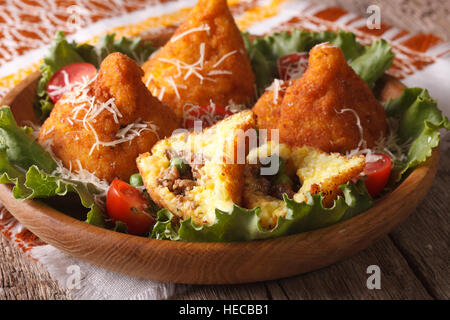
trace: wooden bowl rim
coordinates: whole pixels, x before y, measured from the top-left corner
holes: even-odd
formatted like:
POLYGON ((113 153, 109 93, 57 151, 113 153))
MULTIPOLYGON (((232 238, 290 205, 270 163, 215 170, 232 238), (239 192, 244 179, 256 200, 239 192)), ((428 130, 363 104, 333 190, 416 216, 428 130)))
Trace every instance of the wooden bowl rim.
MULTIPOLYGON (((399 201, 397 198, 403 191, 419 185, 428 177, 434 178, 439 160, 439 147, 436 147, 425 163, 413 170, 405 180, 392 191, 381 198, 376 200, 372 208, 350 219, 322 228, 306 232, 269 239, 237 242, 196 242, 160 240, 126 234, 121 233, 87 224, 49 206, 38 200, 28 200, 20 201, 13 198, 11 185, 0 184, 0 199, 11 214, 20 221, 30 219, 38 219, 45 217, 50 219, 52 228, 56 230, 62 225, 73 234, 84 233, 90 237, 100 240, 108 238, 115 243, 131 243, 138 247, 148 247, 149 243, 154 249, 173 250, 178 253, 188 251, 190 255, 200 254, 206 250, 214 254, 220 254, 226 252, 230 254, 245 250, 258 250, 262 244, 274 248, 287 242, 294 244, 304 240, 310 243, 314 241, 324 241, 347 230, 351 230, 350 225, 354 230, 371 223, 381 223, 385 217, 388 224, 382 233, 375 231, 374 225, 367 236, 369 242, 389 232, 397 224, 409 215, 404 213, 395 219, 391 216, 393 213, 388 210, 391 206, 399 201), (380 208, 385 208, 380 214, 374 215, 380 208), (413 180, 417 180, 414 186, 409 185, 413 180)), ((3 99, 2 104, 10 104, 16 95, 38 78, 39 71, 30 75, 18 85, 3 99)), ((24 226, 45 241, 64 251, 64 245, 41 236, 39 232, 25 222, 24 226)), ((248 281, 229 282, 193 281, 181 281, 175 280, 175 282, 194 283, 235 283, 248 281)), ((114 266, 103 265, 91 258, 87 261, 117 272, 114 266)), ((415 207, 426 194, 426 190, 422 190, 414 206, 415 207)), ((173 281, 169 278, 158 276, 152 280, 173 281)), ((132 276, 136 274, 124 271, 132 276)), ((268 278, 259 280, 269 280, 275 278, 268 278)), ((75 254, 69 252, 69 254, 79 257, 75 254)))

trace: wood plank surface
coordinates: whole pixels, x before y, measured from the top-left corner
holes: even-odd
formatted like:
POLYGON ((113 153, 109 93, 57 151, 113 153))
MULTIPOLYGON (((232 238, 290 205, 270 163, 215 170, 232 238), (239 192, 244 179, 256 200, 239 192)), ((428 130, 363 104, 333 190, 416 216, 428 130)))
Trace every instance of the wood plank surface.
MULTIPOLYGON (((450 200, 450 147, 442 151, 439 171, 428 196, 413 214, 388 236, 381 239, 364 251, 346 260, 332 266, 300 276, 276 281, 243 285, 227 286, 186 286, 184 294, 173 298, 180 299, 428 299, 432 298, 445 299, 450 298, 448 265, 449 259, 449 226, 448 217, 450 200), (378 265, 381 269, 381 290, 367 290, 366 285, 366 267, 373 264, 378 265)), ((430 32, 450 41, 450 31, 448 27, 448 17, 450 13, 450 1, 444 0, 427 1, 381 0, 313 0, 325 5, 336 5, 364 16, 368 5, 375 4, 381 7, 382 21, 416 32, 430 32)), ((64 291, 57 284, 40 265, 29 259, 2 236, 0 236, 0 299, 63 299, 71 297, 64 291)))
POLYGON ((390 237, 396 246, 407 260, 411 268, 427 289, 430 295, 437 299, 450 299, 450 270, 449 266, 450 258, 449 248, 450 242, 450 225, 449 221, 450 207, 450 134, 447 134, 442 144, 441 162, 433 184, 428 193, 426 200, 422 202, 413 215, 408 218, 405 222, 391 232, 390 237))

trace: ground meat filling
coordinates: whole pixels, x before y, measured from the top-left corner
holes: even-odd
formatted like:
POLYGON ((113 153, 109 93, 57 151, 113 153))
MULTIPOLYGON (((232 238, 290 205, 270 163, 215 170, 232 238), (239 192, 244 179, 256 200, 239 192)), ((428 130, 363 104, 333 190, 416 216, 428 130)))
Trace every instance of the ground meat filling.
POLYGON ((300 183, 297 177, 294 178, 294 185, 286 184, 273 184, 274 176, 261 176, 259 168, 255 167, 256 168, 252 168, 252 173, 259 176, 258 180, 258 184, 256 187, 258 191, 262 193, 278 199, 283 201, 283 194, 287 194, 287 195, 291 200, 296 193, 294 190, 300 189, 300 183))
MULTIPOLYGON (((201 177, 200 170, 203 166, 203 164, 198 164, 198 159, 194 162, 195 156, 191 156, 188 162, 190 166, 190 170, 187 171, 181 176, 178 170, 175 166, 170 166, 162 172, 160 176, 157 181, 160 186, 166 187, 177 196, 184 196, 189 191, 193 189, 198 184, 197 182, 201 177)), ((173 152, 166 153, 169 159, 179 157, 179 155, 173 152)))
POLYGON ((283 200, 283 194, 285 194, 286 193, 289 198, 292 199, 295 194, 296 193, 292 190, 292 186, 289 184, 281 184, 277 185, 272 185, 270 189, 270 195, 281 200, 283 200))

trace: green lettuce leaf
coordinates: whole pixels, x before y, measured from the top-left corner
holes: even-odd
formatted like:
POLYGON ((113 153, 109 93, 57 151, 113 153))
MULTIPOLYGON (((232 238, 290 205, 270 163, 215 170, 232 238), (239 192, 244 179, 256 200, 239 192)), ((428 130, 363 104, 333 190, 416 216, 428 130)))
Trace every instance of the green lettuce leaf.
POLYGON ((98 68, 105 57, 109 54, 115 52, 120 52, 135 60, 139 64, 145 62, 148 58, 156 49, 152 46, 150 42, 146 42, 139 38, 128 39, 124 37, 115 40, 115 34, 107 34, 99 38, 98 45, 94 46, 87 44, 78 44, 74 41, 68 42, 64 33, 60 31, 54 37, 48 52, 43 59, 40 69, 42 75, 38 83, 36 92, 39 98, 36 102, 36 108, 38 113, 42 119, 46 118, 53 108, 53 104, 49 98, 46 88, 49 81, 55 72, 64 67, 72 63, 83 62, 91 63, 98 68))
POLYGON ((79 195, 81 203, 84 207, 89 209, 86 222, 99 226, 105 226, 105 223, 102 211, 95 202, 94 194, 96 190, 93 187, 78 181, 65 179, 53 173, 57 167, 57 163, 53 159, 49 153, 36 141, 30 133, 30 128, 26 127, 19 127, 16 122, 9 107, 5 106, 0 108, 0 183, 13 184, 13 195, 16 199, 21 200, 40 198, 46 198, 56 196, 64 196, 70 193, 75 193, 79 195))
POLYGON ((393 100, 389 100, 384 106, 388 117, 395 119, 398 123, 398 128, 396 132, 401 144, 408 144, 407 156, 407 160, 402 162, 396 162, 398 173, 394 182, 398 182, 402 178, 403 174, 413 169, 425 161, 432 153, 432 149, 438 146, 440 139, 440 129, 450 130, 450 123, 447 117, 443 116, 442 112, 438 108, 436 100, 432 99, 426 89, 416 88, 406 88, 398 98, 393 100))
POLYGON ((349 183, 340 187, 343 192, 343 197, 338 197, 331 208, 324 208, 322 202, 323 196, 319 194, 313 195, 308 194, 308 201, 299 203, 286 197, 284 198, 287 208, 286 218, 279 218, 276 226, 270 230, 263 229, 260 224, 260 207, 252 210, 245 209, 235 205, 229 213, 216 208, 216 220, 211 226, 196 226, 190 218, 181 222, 178 227, 173 221, 174 215, 164 209, 158 212, 157 222, 151 235, 152 238, 160 239, 205 242, 219 242, 242 241, 271 238, 304 232, 328 226, 338 222, 343 221, 365 211, 372 206, 373 202, 362 181, 358 181, 357 185, 349 183))
POLYGON ((394 57, 394 53, 392 52, 390 44, 383 39, 378 39, 373 41, 370 46, 366 46, 361 54, 349 62, 349 64, 360 77, 372 88, 375 82, 375 81, 383 75, 385 71, 391 67, 394 57))
POLYGON ((342 49, 344 55, 352 67, 370 86, 391 66, 394 55, 391 50, 390 44, 383 40, 376 40, 369 46, 364 46, 357 42, 354 33, 342 31, 335 32, 325 31, 318 33, 294 29, 289 32, 276 33, 261 38, 257 38, 250 40, 248 34, 243 34, 244 41, 256 78, 257 89, 260 94, 278 77, 277 64, 277 60, 286 55, 296 52, 307 52, 314 46, 320 43, 328 42, 342 49))

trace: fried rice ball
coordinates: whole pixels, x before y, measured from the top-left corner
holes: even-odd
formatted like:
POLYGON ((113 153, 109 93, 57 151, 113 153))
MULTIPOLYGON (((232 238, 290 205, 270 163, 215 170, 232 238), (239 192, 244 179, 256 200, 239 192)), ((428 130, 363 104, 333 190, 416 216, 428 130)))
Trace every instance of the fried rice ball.
POLYGON ((387 125, 386 116, 383 108, 367 85, 354 71, 347 63, 341 49, 326 43, 314 47, 310 52, 309 65, 302 77, 294 81, 283 93, 281 89, 279 95, 284 95, 281 103, 274 104, 269 101, 270 93, 264 94, 253 108, 258 117, 258 128, 279 128, 280 141, 295 146, 301 146, 305 145, 318 148, 326 152, 337 152, 344 153, 358 147, 373 147, 378 139, 385 135, 387 131, 387 125))
POLYGON ((231 116, 200 132, 182 132, 160 141, 153 147, 151 152, 140 155, 137 160, 139 170, 143 179, 145 186, 151 197, 161 208, 166 208, 183 220, 190 218, 198 225, 215 223, 215 208, 226 211, 231 210, 234 204, 241 205, 244 181, 245 151, 243 147, 245 143, 243 133, 253 130, 255 123, 255 116, 249 109, 231 116), (190 166, 184 173, 180 173, 175 167, 170 165, 175 158, 182 159, 190 166), (242 151, 242 162, 238 161, 238 154, 242 151))
POLYGON ((211 102, 222 107, 228 106, 231 102, 238 105, 249 105, 253 102, 255 95, 255 78, 244 45, 243 39, 229 10, 226 0, 200 0, 185 21, 177 30, 169 42, 148 60, 143 66, 145 72, 144 81, 151 93, 174 110, 181 119, 189 105, 205 106, 211 102))
POLYGON ((135 160, 139 154, 148 151, 158 140, 170 135, 179 125, 180 121, 172 111, 167 109, 160 101, 153 97, 142 82, 143 71, 133 60, 120 53, 112 53, 104 59, 96 78, 75 88, 70 92, 66 93, 56 104, 50 115, 43 124, 39 133, 38 140, 41 144, 50 146, 51 150, 57 158, 61 160, 63 165, 73 171, 84 169, 109 182, 116 178, 127 180, 131 174, 138 172, 135 160))
POLYGON ((329 153, 323 152, 318 149, 306 146, 300 147, 291 147, 286 144, 278 144, 272 141, 251 151, 247 157, 247 164, 244 171, 245 181, 243 196, 244 207, 251 209, 260 207, 261 224, 266 230, 274 227, 279 217, 286 217, 288 211, 285 202, 281 196, 284 193, 297 202, 306 202, 308 193, 314 194, 321 193, 323 197, 322 204, 326 207, 331 207, 338 196, 342 194, 342 190, 338 187, 357 177, 363 171, 365 164, 365 157, 360 155, 353 156, 349 158, 338 153, 329 153), (276 154, 285 161, 285 172, 294 182, 297 178, 300 183, 292 186, 272 184, 271 176, 260 175, 260 166, 256 160, 276 154))

